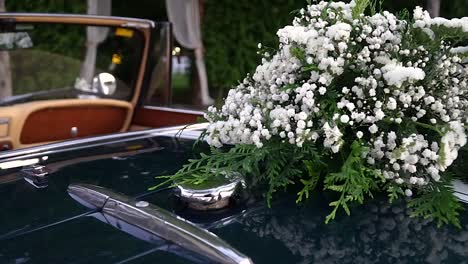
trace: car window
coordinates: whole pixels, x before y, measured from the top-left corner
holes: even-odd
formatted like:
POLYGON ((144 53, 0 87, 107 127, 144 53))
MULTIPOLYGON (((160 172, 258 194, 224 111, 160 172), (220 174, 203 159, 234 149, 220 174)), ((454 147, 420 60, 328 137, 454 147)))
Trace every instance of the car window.
POLYGON ((122 100, 131 100, 135 86, 143 47, 143 38, 139 32, 126 28, 102 27, 65 24, 16 24, 14 29, 0 30, 0 74, 4 80, 2 80, 2 90, 0 94, 0 105, 10 105, 38 100, 73 98, 110 98, 122 100))

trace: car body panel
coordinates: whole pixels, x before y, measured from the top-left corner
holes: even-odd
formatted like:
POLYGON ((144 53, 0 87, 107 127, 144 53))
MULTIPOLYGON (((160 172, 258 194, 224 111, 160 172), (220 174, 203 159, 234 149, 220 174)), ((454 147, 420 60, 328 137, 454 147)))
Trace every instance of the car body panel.
POLYGON ((181 109, 177 109, 165 107, 144 106, 136 109, 134 117, 132 121, 132 126, 137 126, 133 129, 138 130, 152 128, 158 128, 170 126, 175 126, 180 125, 197 123, 200 118, 202 118, 204 113, 200 111, 189 110, 181 109))

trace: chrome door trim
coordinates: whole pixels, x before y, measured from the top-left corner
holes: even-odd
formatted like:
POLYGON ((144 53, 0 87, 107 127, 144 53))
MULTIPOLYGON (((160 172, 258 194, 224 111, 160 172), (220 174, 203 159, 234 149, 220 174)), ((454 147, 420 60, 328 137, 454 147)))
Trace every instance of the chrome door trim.
POLYGON ((174 113, 180 113, 194 115, 200 115, 202 118, 205 113, 206 112, 194 110, 188 109, 183 109, 167 107, 145 105, 140 108, 151 110, 164 111, 174 113))
POLYGON ((118 143, 133 140, 148 138, 158 136, 165 136, 189 139, 196 139, 207 126, 209 123, 199 123, 180 126, 175 126, 164 128, 160 128, 145 130, 119 133, 115 134, 76 139, 43 145, 16 150, 6 151, 0 154, 0 162, 4 162, 20 158, 30 158, 38 156, 50 155, 56 153, 88 148, 114 143, 118 143))

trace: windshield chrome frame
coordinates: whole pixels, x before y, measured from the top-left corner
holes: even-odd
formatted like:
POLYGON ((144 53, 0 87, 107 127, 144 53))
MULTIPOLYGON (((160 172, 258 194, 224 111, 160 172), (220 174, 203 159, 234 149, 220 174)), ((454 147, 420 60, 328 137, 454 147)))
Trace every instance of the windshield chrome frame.
POLYGON ((0 13, 0 24, 3 19, 8 23, 40 23, 63 24, 89 25, 94 26, 98 26, 121 27, 133 29, 141 33, 143 37, 143 47, 141 57, 140 64, 133 89, 133 94, 129 102, 135 107, 137 103, 144 85, 145 71, 146 71, 151 43, 152 31, 157 25, 152 20, 141 19, 120 17, 88 15, 68 14, 27 13, 0 13))

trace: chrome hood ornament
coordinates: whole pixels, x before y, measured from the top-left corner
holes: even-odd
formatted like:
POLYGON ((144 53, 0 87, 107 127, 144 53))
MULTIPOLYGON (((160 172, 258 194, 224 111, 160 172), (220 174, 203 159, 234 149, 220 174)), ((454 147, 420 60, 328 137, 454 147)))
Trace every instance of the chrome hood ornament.
MULTIPOLYGON (((163 240, 176 245, 186 251, 200 255, 208 260, 218 263, 235 264, 252 264, 253 262, 247 257, 232 247, 213 233, 199 227, 192 223, 161 208, 152 204, 142 201, 135 200, 129 197, 98 186, 83 184, 73 184, 68 187, 69 195, 84 206, 99 211, 91 215, 98 219, 138 238, 153 243, 159 243, 163 240)), ((166 250, 177 254, 173 248, 167 246, 166 250)), ((193 254, 189 253, 188 258, 193 260, 193 254)))

